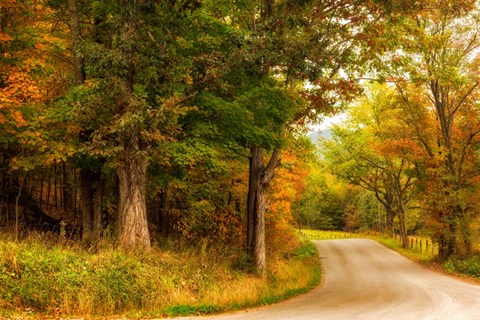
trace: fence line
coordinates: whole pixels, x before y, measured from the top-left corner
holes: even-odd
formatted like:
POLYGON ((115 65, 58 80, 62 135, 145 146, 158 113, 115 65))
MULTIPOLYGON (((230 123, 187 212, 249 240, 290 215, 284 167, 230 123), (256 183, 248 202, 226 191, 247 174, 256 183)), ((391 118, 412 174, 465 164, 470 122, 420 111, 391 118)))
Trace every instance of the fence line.
MULTIPOLYGON (((348 232, 328 231, 323 231, 313 230, 309 232, 304 230, 298 230, 297 233, 302 238, 310 240, 321 240, 338 239, 357 238, 361 235, 357 234, 348 232)), ((410 236, 407 240, 408 248, 414 251, 422 253, 430 254, 434 257, 438 252, 438 244, 435 243, 430 239, 414 236, 410 236)), ((399 234, 394 234, 393 240, 401 244, 401 238, 399 234)))

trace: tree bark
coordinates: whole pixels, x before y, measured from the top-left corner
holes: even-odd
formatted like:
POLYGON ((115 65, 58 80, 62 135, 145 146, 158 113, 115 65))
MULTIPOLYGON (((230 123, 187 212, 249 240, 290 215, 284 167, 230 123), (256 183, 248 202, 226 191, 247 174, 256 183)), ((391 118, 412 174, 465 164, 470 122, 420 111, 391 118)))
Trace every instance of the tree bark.
POLYGON ((256 193, 255 204, 254 231, 253 253, 255 264, 255 270, 259 273, 264 273, 267 268, 266 254, 265 231, 265 210, 266 206, 265 199, 265 193, 266 189, 264 185, 260 183, 256 193))
POLYGON ((408 246, 408 238, 405 217, 405 211, 403 207, 403 204, 400 204, 399 207, 398 217, 399 217, 400 232, 400 236, 402 241, 402 246, 403 248, 407 248, 408 246))
POLYGON ((127 248, 135 248, 137 247, 150 248, 150 240, 148 226, 146 204, 146 190, 147 168, 147 161, 137 156, 123 158, 122 165, 117 168, 117 172, 119 179, 119 194, 118 217, 118 227, 117 240, 120 247, 127 248))
POLYGON ((386 230, 392 235, 395 233, 394 228, 394 222, 395 214, 396 214, 391 205, 385 208, 386 210, 386 230))
POLYGON ((258 273, 264 273, 266 270, 266 255, 265 232, 265 211, 266 209, 265 194, 273 177, 274 171, 280 162, 280 149, 275 149, 266 167, 263 161, 263 150, 258 146, 252 146, 250 152, 249 183, 249 187, 247 199, 247 252, 254 257, 255 269, 258 273))
POLYGON ((252 147, 250 151, 249 164, 249 184, 247 198, 247 253, 253 257, 254 253, 253 251, 255 239, 255 218, 257 214, 256 211, 256 198, 257 194, 260 184, 260 174, 264 167, 263 160, 263 154, 261 148, 257 147, 252 147))
MULTIPOLYGON (((94 234, 95 223, 94 210, 97 204, 94 204, 94 192, 93 188, 95 177, 94 179, 95 173, 90 168, 85 167, 80 169, 80 192, 82 219, 82 241, 89 243, 97 238, 97 234, 102 231, 98 229, 98 224, 94 234)), ((76 83, 80 85, 84 83, 86 78, 84 73, 83 62, 79 50, 81 39, 81 34, 79 14, 77 8, 77 0, 68 0, 68 5, 70 16, 70 25, 72 44, 74 72, 76 83)), ((81 140, 85 140, 87 135, 83 132, 79 135, 81 140)))
POLYGON ((73 62, 74 71, 75 77, 77 84, 83 84, 85 80, 85 75, 83 67, 83 62, 80 54, 79 49, 81 38, 80 25, 79 20, 79 16, 77 8, 77 0, 68 0, 68 4, 70 15, 70 27, 72 40, 73 62))

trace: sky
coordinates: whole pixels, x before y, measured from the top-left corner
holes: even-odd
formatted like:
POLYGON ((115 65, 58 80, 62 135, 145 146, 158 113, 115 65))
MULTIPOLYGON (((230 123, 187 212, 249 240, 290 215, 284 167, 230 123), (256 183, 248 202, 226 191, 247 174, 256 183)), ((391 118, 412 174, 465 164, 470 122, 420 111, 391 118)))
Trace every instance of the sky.
POLYGON ((326 117, 323 122, 319 124, 311 126, 310 131, 311 132, 317 132, 323 130, 329 129, 330 128, 332 124, 336 124, 340 123, 346 119, 347 114, 345 113, 340 113, 336 115, 331 117, 326 117))

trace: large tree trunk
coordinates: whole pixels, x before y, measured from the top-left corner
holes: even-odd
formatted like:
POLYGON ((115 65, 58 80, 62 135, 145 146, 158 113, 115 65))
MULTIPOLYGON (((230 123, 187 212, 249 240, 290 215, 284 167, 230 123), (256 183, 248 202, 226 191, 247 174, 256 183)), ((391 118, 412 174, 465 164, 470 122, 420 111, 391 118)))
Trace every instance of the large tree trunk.
POLYGON ((266 206, 265 199, 265 194, 266 188, 262 183, 258 187, 255 200, 254 238, 253 247, 253 253, 255 264, 255 268, 257 272, 262 273, 266 271, 267 267, 266 254, 265 231, 265 210, 266 206))
POLYGON ((85 80, 85 76, 82 59, 79 50, 81 39, 81 33, 79 20, 79 14, 77 8, 77 0, 68 0, 68 4, 70 15, 70 26, 72 42, 73 60, 73 64, 75 77, 77 84, 83 84, 85 80))
POLYGON ((260 174, 264 167, 263 160, 262 150, 257 147, 252 147, 250 151, 249 164, 249 184, 247 198, 247 253, 253 257, 254 255, 253 251, 255 239, 255 218, 257 214, 256 211, 256 201, 257 193, 260 183, 260 174))
MULTIPOLYGON (((89 167, 83 167, 80 171, 80 197, 82 217, 82 241, 85 243, 91 243, 93 241, 98 240, 97 235, 102 230, 94 229, 96 225, 94 219, 95 208, 98 204, 94 204, 94 193, 93 186, 96 179, 95 174, 89 167)), ((85 73, 82 58, 79 50, 81 39, 80 19, 77 7, 77 0, 68 0, 68 6, 70 14, 70 26, 72 42, 73 60, 73 66, 76 83, 80 85, 84 84, 85 80, 85 73)), ((85 132, 80 132, 80 140, 87 141, 89 140, 89 134, 85 132)))
POLYGON ((386 228, 387 232, 393 235, 395 234, 394 227, 394 219, 396 214, 391 205, 385 207, 386 211, 386 228))
POLYGON ((393 235, 395 234, 394 223, 394 219, 396 215, 396 211, 394 209, 394 193, 391 187, 386 187, 385 192, 381 193, 378 189, 375 192, 376 199, 383 205, 386 211, 386 221, 385 225, 387 232, 391 233, 393 235))
POLYGON ((277 148, 272 155, 266 168, 263 161, 263 149, 257 146, 253 146, 250 151, 249 186, 247 201, 247 252, 254 257, 255 266, 256 272, 263 273, 266 271, 266 255, 265 232, 265 208, 266 210, 265 194, 268 189, 269 184, 273 177, 274 169, 280 164, 280 152, 277 148))
POLYGON ((399 212, 398 214, 399 220, 400 238, 401 236, 402 246, 403 248, 407 248, 408 246, 408 237, 407 233, 406 220, 405 211, 402 204, 400 204, 399 212))
POLYGON ((147 161, 136 156, 124 158, 122 165, 116 169, 119 179, 119 194, 118 217, 118 229, 117 238, 119 246, 126 248, 132 248, 137 247, 150 248, 150 240, 148 226, 146 204, 146 190, 147 168, 147 161))

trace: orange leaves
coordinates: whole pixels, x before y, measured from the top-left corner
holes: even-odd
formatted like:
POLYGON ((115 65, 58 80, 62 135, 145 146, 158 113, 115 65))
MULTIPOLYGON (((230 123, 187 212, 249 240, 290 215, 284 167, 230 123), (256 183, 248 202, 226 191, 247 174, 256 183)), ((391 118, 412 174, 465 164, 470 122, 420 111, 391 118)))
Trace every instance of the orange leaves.
POLYGON ((0 32, 0 44, 7 42, 9 42, 13 40, 9 35, 4 33, 0 32))
POLYGON ((45 59, 49 56, 44 54, 45 48, 38 44, 46 42, 40 39, 47 27, 41 19, 45 13, 44 7, 36 3, 24 2, 19 3, 15 0, 0 0, 0 5, 2 12, 4 30, 8 30, 8 33, 0 33, 0 45, 2 45, 2 56, 0 60, 0 135, 12 136, 21 127, 25 127, 26 123, 25 112, 25 107, 31 107, 44 102, 48 91, 46 86, 47 78, 40 72, 46 69, 45 59))
POLYGON ((17 0, 0 0, 0 8, 8 9, 10 8, 14 8, 14 7, 19 5, 18 3, 17 5, 17 0))
POLYGON ((34 104, 40 101, 42 97, 38 84, 28 73, 28 67, 5 67, 1 70, 4 75, 3 82, 5 84, 0 90, 0 114, 2 115, 0 118, 0 123, 5 125, 8 121, 8 127, 6 131, 12 132, 14 129, 25 125, 25 120, 20 108, 21 107, 28 104, 34 104))
POLYGON ((283 152, 282 159, 282 167, 278 168, 270 189, 271 199, 270 210, 277 214, 282 213, 287 215, 291 215, 291 203, 298 199, 305 188, 305 177, 309 174, 305 162, 291 151, 283 152))
POLYGON ((269 206, 266 214, 267 232, 267 239, 269 246, 273 251, 297 245, 292 230, 293 221, 292 208, 292 204, 300 198, 305 187, 305 179, 309 171, 304 160, 292 150, 288 150, 282 153, 282 166, 276 170, 275 176, 271 184, 268 197, 269 201, 269 206))

